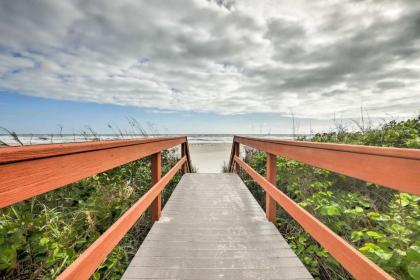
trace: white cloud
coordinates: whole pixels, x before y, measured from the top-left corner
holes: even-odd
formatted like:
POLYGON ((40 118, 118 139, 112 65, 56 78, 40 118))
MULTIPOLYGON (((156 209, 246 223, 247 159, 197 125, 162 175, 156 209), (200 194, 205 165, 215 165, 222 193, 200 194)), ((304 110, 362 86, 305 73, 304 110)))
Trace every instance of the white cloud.
POLYGON ((335 113, 342 117, 352 117, 359 114, 361 104, 374 116, 393 115, 399 116, 410 115, 420 107, 420 5, 412 1, 280 1, 184 0, 168 1, 164 0, 144 1, 131 0, 117 1, 14 1, 0 0, 0 90, 13 90, 30 95, 61 99, 139 106, 153 110, 213 112, 224 114, 252 112, 274 112, 288 114, 292 111, 300 117, 329 118, 335 113))

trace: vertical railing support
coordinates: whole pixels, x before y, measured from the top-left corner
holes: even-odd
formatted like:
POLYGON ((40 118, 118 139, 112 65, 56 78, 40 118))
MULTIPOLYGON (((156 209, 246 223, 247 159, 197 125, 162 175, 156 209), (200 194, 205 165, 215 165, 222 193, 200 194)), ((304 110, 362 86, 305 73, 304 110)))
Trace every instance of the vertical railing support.
MULTIPOLYGON (((185 155, 186 157, 186 143, 182 143, 181 146, 181 157, 182 159, 185 155)), ((184 174, 188 172, 188 162, 185 162, 185 163, 182 168, 182 170, 184 174)))
MULTIPOLYGON (((234 156, 238 156, 239 158, 240 152, 240 144, 237 142, 235 142, 234 145, 234 156)), ((234 160, 233 166, 234 165, 233 167, 233 171, 236 173, 238 173, 239 169, 237 164, 234 160)))
MULTIPOLYGON (((277 156, 270 153, 267 153, 266 172, 266 176, 268 181, 274 185, 276 186, 277 184, 277 172, 276 157, 277 156)), ((274 223, 276 220, 276 203, 274 199, 266 192, 266 216, 269 221, 274 223)))
MULTIPOLYGON (((159 152, 152 155, 151 156, 151 171, 152 185, 156 184, 161 178, 161 153, 159 152)), ((161 192, 156 198, 151 205, 152 216, 152 220, 153 222, 158 221, 161 215, 161 209, 162 199, 161 192)))

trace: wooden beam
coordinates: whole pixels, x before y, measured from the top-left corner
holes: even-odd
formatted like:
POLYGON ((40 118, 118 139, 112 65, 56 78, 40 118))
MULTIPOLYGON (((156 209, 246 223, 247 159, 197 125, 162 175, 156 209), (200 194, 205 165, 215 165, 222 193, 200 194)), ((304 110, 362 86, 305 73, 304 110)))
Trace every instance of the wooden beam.
MULTIPOLYGON (((151 157, 151 171, 152 185, 154 185, 160 181, 161 177, 161 153, 160 152, 153 154, 151 157)), ((162 197, 160 192, 153 202, 151 206, 152 216, 152 220, 153 222, 158 221, 161 215, 162 201, 162 197)))
MULTIPOLYGON (((272 184, 276 186, 277 184, 277 173, 276 156, 272 154, 268 153, 267 152, 266 172, 266 176, 268 181, 272 184)), ((275 201, 270 195, 267 191, 266 193, 266 216, 269 221, 275 223, 276 221, 276 207, 277 203, 275 201)))
POLYGON ((112 148, 128 146, 142 144, 165 141, 179 139, 183 139, 185 143, 188 139, 185 137, 152 137, 150 138, 119 140, 106 140, 87 142, 78 142, 55 144, 41 144, 24 146, 2 147, 0 149, 0 164, 21 161, 25 160, 43 158, 84 152, 102 150, 112 148))
POLYGON ((15 162, 4 163, 0 165, 0 208, 5 207, 12 204, 55 189, 76 181, 127 163, 153 154, 180 144, 186 141, 186 137, 179 137, 177 138, 161 138, 150 141, 144 141, 136 142, 130 141, 130 145, 119 142, 120 146, 115 146, 109 147, 108 143, 85 143, 86 147, 82 148, 83 145, 73 145, 65 144, 66 154, 60 153, 56 150, 49 147, 49 145, 38 145, 29 155, 26 148, 24 153, 19 152, 26 147, 16 147, 12 149, 6 148, 6 150, 0 149, 0 157, 5 162, 9 159, 13 159, 15 162), (40 152, 44 157, 40 157, 36 154, 30 154, 33 152, 40 152), (107 147, 104 149, 98 149, 98 147, 107 147))
POLYGON ((252 147, 256 149, 297 161, 370 182, 394 189, 400 191, 420 195, 420 150, 416 149, 410 149, 348 145, 318 143, 295 141, 272 140, 244 137, 235 137, 236 142, 252 147))

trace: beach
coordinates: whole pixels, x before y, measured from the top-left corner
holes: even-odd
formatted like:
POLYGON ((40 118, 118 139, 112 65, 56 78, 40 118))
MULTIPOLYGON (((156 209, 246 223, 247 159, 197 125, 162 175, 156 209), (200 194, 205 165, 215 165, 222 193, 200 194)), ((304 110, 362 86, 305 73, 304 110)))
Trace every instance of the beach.
POLYGON ((224 163, 228 164, 231 151, 232 143, 190 143, 189 148, 192 164, 196 168, 198 173, 218 173, 222 172, 222 168, 224 163))

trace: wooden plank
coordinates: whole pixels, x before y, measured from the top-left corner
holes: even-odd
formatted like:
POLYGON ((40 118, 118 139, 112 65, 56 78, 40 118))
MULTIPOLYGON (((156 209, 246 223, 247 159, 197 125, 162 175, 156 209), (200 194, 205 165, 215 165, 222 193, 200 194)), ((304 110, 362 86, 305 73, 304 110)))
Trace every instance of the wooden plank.
POLYGON ((150 280, 174 280, 178 279, 187 280, 211 280, 218 279, 241 280, 245 280, 249 279, 256 280, 305 280, 314 279, 307 275, 307 270, 303 267, 296 268, 292 267, 286 269, 282 268, 254 269, 232 268, 225 269, 203 268, 196 269, 174 268, 170 268, 156 269, 156 267, 129 267, 123 279, 150 280))
POLYGON ((225 174, 185 174, 170 198, 162 212, 161 219, 155 223, 124 275, 123 279, 231 279, 312 279, 311 275, 297 257, 272 223, 267 220, 263 211, 239 177, 235 174, 223 173, 225 174))
POLYGON ((160 180, 145 194, 127 211, 103 234, 61 274, 57 279, 61 280, 88 279, 95 271, 107 256, 114 248, 144 212, 162 191, 164 188, 185 163, 187 159, 183 156, 171 170, 166 173, 164 177, 160 180))
POLYGON ((235 136, 234 141, 270 153, 308 164, 342 174, 370 182, 374 183, 400 191, 420 195, 420 150, 416 149, 406 149, 383 147, 376 147, 352 145, 331 144, 295 141, 270 140, 235 136))
POLYGON ((44 158, 40 158, 34 154, 19 153, 20 149, 26 147, 20 147, 15 150, 16 154, 13 155, 8 152, 3 153, 4 150, 0 149, 0 154, 9 159, 15 159, 19 158, 24 160, 0 165, 0 208, 5 207, 12 204, 49 191, 79 180, 127 163, 150 155, 186 142, 184 137, 161 139, 150 141, 141 141, 136 144, 124 145, 110 148, 105 143, 106 149, 97 149, 99 144, 89 143, 84 143, 89 146, 80 152, 81 147, 77 146, 77 153, 70 149, 73 145, 66 144, 68 154, 57 154, 58 152, 43 145, 31 151, 36 151, 40 152, 40 148, 45 148, 47 152, 43 152, 44 158), (95 148, 94 150, 89 150, 92 144, 95 148), (32 155, 32 158, 27 158, 32 155))
POLYGON ((291 199, 265 178, 259 174, 243 161, 239 157, 235 157, 235 161, 281 206, 291 216, 316 240, 350 273, 357 279, 385 279, 389 280, 394 279, 378 266, 363 255, 313 216, 291 199))

